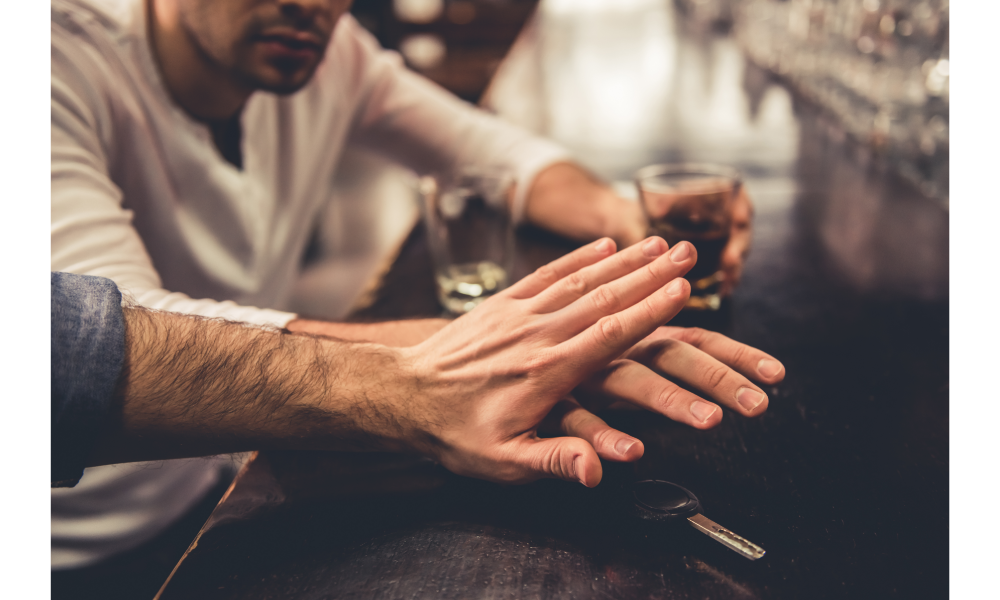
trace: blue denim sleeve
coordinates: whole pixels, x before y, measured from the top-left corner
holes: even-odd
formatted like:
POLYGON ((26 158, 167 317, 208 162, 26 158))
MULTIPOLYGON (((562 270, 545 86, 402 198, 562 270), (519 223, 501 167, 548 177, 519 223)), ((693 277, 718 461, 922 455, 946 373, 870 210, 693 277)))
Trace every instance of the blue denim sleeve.
POLYGON ((111 410, 116 386, 124 364, 125 330, 120 291, 112 281, 104 278, 53 272, 51 278, 51 487, 73 487, 82 475, 86 457, 92 449, 111 410))

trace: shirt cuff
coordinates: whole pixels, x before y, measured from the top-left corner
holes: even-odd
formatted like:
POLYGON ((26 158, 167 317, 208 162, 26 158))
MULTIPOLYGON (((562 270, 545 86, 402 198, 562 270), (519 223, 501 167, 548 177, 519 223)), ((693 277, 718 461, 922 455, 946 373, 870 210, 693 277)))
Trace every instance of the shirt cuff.
POLYGON ((51 481, 52 487, 71 487, 78 482, 83 473, 87 458, 111 413, 115 392, 125 359, 125 325, 120 293, 113 281, 99 277, 53 272, 51 278, 51 481))

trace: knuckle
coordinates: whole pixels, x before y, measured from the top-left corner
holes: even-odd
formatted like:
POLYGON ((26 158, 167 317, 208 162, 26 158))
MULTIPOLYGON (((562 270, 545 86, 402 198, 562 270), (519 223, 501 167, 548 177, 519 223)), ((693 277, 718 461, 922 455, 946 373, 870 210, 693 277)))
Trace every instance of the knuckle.
POLYGON ((565 478, 571 471, 570 465, 567 465, 563 458, 563 453, 557 449, 549 450, 549 468, 547 472, 553 475, 565 478))
POLYGON ((653 296, 646 297, 641 304, 646 318, 651 322, 661 322, 660 311, 655 300, 654 300, 653 296))
POLYGON ((749 348, 742 344, 737 344, 735 348, 732 353, 731 358, 734 364, 741 364, 746 361, 750 359, 749 354, 749 348))
POLYGON ((609 363, 608 365, 592 374, 586 381, 584 385, 595 386, 604 385, 608 385, 608 382, 628 376, 626 368, 635 363, 628 359, 618 359, 609 363))
POLYGON ((591 444, 595 449, 600 448, 614 448, 614 440, 615 432, 609 428, 603 428, 591 436, 591 444))
POLYGON ((562 466, 560 460, 560 453, 556 445, 552 444, 546 446, 537 455, 531 467, 534 472, 561 476, 563 472, 562 466))
POLYGON ((655 352, 657 357, 664 357, 676 355, 684 351, 685 348, 689 346, 686 342, 673 339, 662 339, 656 341, 652 346, 652 348, 655 352))
POLYGON ((598 310, 607 313, 617 312, 620 302, 616 294, 607 285, 603 285, 594 290, 592 297, 594 305, 598 310))
POLYGON ((521 324, 512 326, 511 336, 514 340, 521 341, 526 341, 531 340, 539 336, 542 332, 543 326, 535 320, 521 323, 521 324))
POLYGON ((651 279, 655 281, 662 277, 662 273, 659 268, 659 263, 655 261, 644 266, 644 270, 649 277, 651 279))
POLYGON ((615 255, 615 263, 614 268, 617 270, 622 270, 629 271, 634 270, 637 266, 631 258, 628 253, 620 252, 615 255))
POLYGON ((564 283, 567 290, 576 295, 581 296, 587 292, 589 287, 587 280, 580 272, 575 272, 567 277, 564 283))
POLYGON ((722 365, 711 365, 705 368, 704 376, 710 388, 715 389, 719 387, 727 377, 729 370, 728 368, 722 365))
POLYGON ((657 395, 654 406, 659 407, 660 411, 664 413, 668 412, 680 399, 682 395, 682 391, 679 387, 669 386, 662 389, 657 395))
POLYGON ((709 332, 699 327, 693 327, 685 329, 682 340, 696 347, 701 345, 705 341, 706 337, 709 332))
POLYGON ((709 342, 716 342, 727 339, 726 337, 721 334, 717 332, 700 329, 701 341, 706 343, 709 342))
POLYGON ((683 342, 671 339, 661 339, 650 342, 641 343, 635 347, 637 349, 630 352, 629 358, 644 363, 667 360, 674 356, 681 350, 683 342))
POLYGON ((535 277, 545 284, 547 285, 557 281, 557 274, 554 268, 549 263, 536 269, 534 273, 535 277))
POLYGON ((528 375, 547 372, 563 367, 563 362, 555 352, 550 352, 546 350, 538 350, 526 356, 521 364, 523 365, 523 372, 528 375))
POLYGON ((617 342, 624 334, 624 328, 620 320, 617 315, 611 315, 601 319, 598 324, 598 331, 602 341, 607 344, 611 344, 617 342))
POLYGON ((540 351, 529 354, 525 357, 523 363, 523 369, 525 373, 530 374, 542 372, 549 370, 555 361, 553 355, 547 352, 540 351))

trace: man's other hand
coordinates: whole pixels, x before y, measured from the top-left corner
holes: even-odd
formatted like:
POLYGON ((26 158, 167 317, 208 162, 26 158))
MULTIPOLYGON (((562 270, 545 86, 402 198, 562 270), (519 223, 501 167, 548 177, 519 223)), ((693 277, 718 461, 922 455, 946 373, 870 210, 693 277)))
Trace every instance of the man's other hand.
POLYGON ((744 186, 741 186, 739 194, 734 201, 731 228, 730 239, 721 257, 721 268, 724 277, 720 287, 720 295, 729 296, 741 280, 744 262, 750 250, 752 239, 752 228, 753 206, 744 186))
POLYGON ((709 429, 722 420, 722 410, 713 400, 746 417, 757 417, 767 410, 768 395, 750 380, 769 385, 777 384, 785 378, 784 366, 771 356, 757 349, 735 341, 721 334, 697 328, 662 327, 625 353, 622 357, 589 378, 573 393, 582 405, 595 412, 609 406, 620 408, 641 408, 660 413, 674 420, 699 429, 709 429), (690 392, 673 381, 682 383, 698 391, 701 395, 690 392))
POLYGON ((620 197, 608 186, 580 166, 570 162, 562 162, 547 167, 536 176, 529 193, 525 210, 525 219, 535 224, 572 239, 588 241, 603 237, 610 237, 622 248, 628 247, 644 239, 647 235, 648 223, 638 202, 620 197))

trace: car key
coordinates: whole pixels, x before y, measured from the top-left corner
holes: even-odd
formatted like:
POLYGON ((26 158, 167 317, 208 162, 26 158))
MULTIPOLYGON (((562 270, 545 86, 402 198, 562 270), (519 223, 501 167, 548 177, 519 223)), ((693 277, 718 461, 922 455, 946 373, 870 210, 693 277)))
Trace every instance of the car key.
POLYGON ((681 519, 687 519, 694 528, 748 559, 756 560, 764 556, 765 551, 759 546, 732 532, 700 514, 700 502, 694 494, 682 486, 662 480, 642 480, 632 484, 632 499, 641 517, 653 520, 662 521, 681 519))

